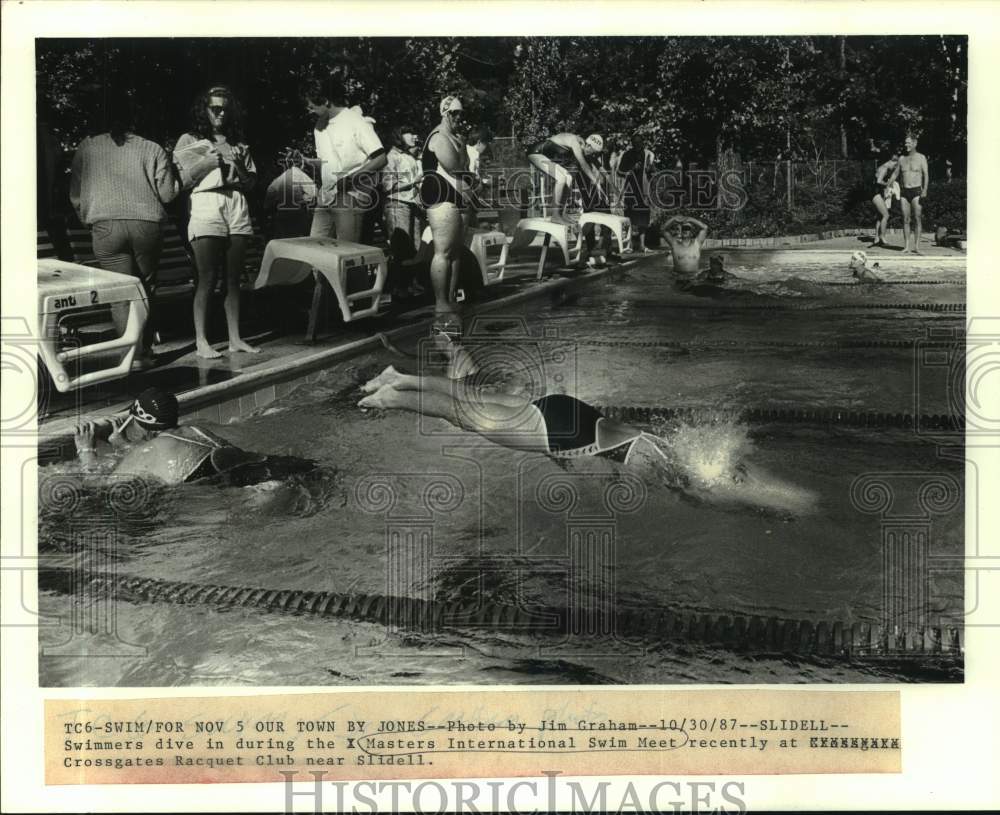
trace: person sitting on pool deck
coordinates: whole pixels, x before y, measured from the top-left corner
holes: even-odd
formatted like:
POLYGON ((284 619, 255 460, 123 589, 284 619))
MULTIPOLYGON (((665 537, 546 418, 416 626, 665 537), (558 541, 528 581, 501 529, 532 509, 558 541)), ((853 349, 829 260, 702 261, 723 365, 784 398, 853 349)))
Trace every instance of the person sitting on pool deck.
POLYGON ((173 485, 218 475, 232 476, 241 483, 257 483, 277 476, 278 469, 288 473, 313 469, 313 462, 286 457, 274 458, 244 451, 211 432, 193 425, 178 426, 179 406, 175 395, 158 387, 152 387, 142 392, 133 402, 126 415, 103 421, 86 422, 76 427, 75 442, 79 461, 87 468, 95 466, 99 458, 95 443, 99 438, 125 452, 112 469, 113 474, 152 478, 173 485))
POLYGON ((707 236, 709 228, 704 222, 689 216, 673 216, 664 224, 663 231, 664 236, 672 252, 674 271, 692 275, 700 270, 701 248, 707 236))
POLYGON ((901 157, 888 182, 892 184, 900 174, 902 179, 900 204, 903 216, 904 254, 923 254, 918 250, 922 234, 922 199, 927 198, 929 177, 927 158, 916 150, 917 138, 914 134, 908 134, 904 142, 905 155, 901 157), (913 236, 912 248, 910 242, 911 231, 913 236), (915 222, 911 222, 911 211, 915 222))
POLYGON ((603 138, 597 134, 593 134, 584 139, 572 133, 559 133, 530 146, 526 152, 529 163, 543 173, 553 179, 554 185, 553 201, 551 211, 553 220, 566 222, 565 210, 570 199, 568 193, 573 184, 572 172, 578 169, 595 187, 600 187, 600 173, 589 163, 588 158, 604 151, 603 138))

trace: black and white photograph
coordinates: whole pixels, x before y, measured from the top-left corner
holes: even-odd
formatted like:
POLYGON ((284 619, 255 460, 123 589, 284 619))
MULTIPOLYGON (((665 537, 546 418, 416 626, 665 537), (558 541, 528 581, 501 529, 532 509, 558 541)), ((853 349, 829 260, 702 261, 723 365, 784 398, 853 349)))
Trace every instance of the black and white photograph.
POLYGON ((60 37, 35 40, 37 282, 38 614, 38 675, 41 687, 560 685, 963 683, 965 659, 965 390, 968 36, 954 34, 621 36, 377 36, 359 37, 60 37))

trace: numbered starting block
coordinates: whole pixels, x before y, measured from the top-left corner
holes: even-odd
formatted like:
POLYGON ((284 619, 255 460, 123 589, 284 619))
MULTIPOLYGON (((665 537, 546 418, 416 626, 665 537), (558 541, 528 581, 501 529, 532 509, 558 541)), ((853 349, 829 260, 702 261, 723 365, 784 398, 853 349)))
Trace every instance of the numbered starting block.
POLYGON ((541 279, 544 269, 550 244, 554 241, 561 250, 565 266, 569 266, 579 261, 582 243, 582 233, 578 224, 561 222, 542 217, 520 219, 518 223, 513 241, 514 246, 528 246, 538 235, 542 236, 541 254, 536 274, 536 279, 541 279))
POLYGON ((138 278, 131 276, 54 259, 38 259, 37 276, 39 357, 58 391, 63 392, 124 377, 129 374, 149 313, 147 297, 138 278))
POLYGON ((321 237, 301 237, 272 240, 267 244, 254 289, 276 286, 295 285, 312 276, 314 280, 313 297, 306 334, 307 341, 315 338, 325 296, 324 279, 335 294, 344 322, 349 322, 377 314, 383 299, 382 293, 387 274, 387 262, 384 254, 379 248, 321 237))
POLYGON ((583 232, 583 227, 589 224, 593 224, 608 229, 617 241, 619 255, 632 251, 631 223, 628 217, 596 212, 588 212, 581 214, 579 222, 580 230, 577 247, 578 258, 582 250, 583 232))

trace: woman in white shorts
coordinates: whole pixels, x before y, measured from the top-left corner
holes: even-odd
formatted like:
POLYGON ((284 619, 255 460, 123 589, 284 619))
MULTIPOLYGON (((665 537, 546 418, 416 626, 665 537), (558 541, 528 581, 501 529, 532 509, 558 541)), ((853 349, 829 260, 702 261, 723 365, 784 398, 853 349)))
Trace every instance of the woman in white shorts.
POLYGON ((253 233, 249 209, 245 193, 255 185, 256 169, 247 146, 242 140, 241 111, 231 91, 226 86, 212 86, 197 98, 192 108, 190 130, 178 139, 173 152, 184 188, 190 190, 190 215, 188 235, 194 253, 198 276, 194 298, 194 323, 198 356, 211 359, 222 356, 208 342, 206 329, 210 299, 220 270, 224 270, 226 288, 224 306, 227 321, 230 352, 260 353, 258 349, 245 342, 240 335, 240 280, 243 270, 247 244, 253 233))

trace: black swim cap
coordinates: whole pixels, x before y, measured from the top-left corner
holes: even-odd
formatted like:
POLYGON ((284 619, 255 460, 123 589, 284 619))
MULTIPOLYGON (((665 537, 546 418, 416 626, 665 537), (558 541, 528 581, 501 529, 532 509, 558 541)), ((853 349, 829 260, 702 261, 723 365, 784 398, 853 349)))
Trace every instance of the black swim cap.
POLYGON ((177 426, 179 415, 179 405, 175 395, 161 388, 151 387, 140 394, 135 400, 130 408, 129 412, 141 426, 148 429, 157 430, 169 429, 177 426))

